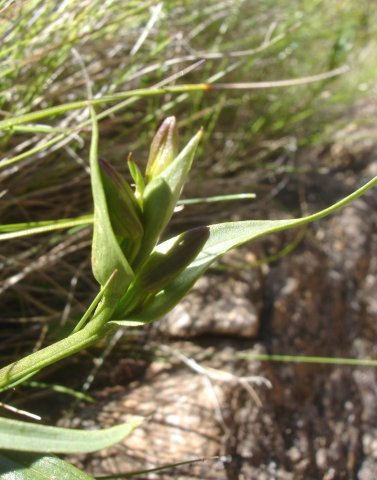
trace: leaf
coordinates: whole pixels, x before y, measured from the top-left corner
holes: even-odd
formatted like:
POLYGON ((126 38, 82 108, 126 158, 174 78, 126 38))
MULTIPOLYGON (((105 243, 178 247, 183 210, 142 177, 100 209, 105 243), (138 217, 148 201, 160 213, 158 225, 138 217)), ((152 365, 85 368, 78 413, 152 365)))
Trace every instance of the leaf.
POLYGON ((96 451, 110 446, 120 441, 127 436, 142 423, 142 419, 136 416, 132 421, 109 428, 98 430, 87 431, 40 425, 21 421, 3 418, 0 417, 0 449, 30 452, 55 453, 86 453, 96 451))
MULTIPOLYGON (((212 263, 228 251, 252 240, 262 236, 280 231, 302 226, 324 217, 347 205, 377 184, 377 176, 348 196, 342 199, 324 210, 308 216, 296 219, 276 220, 263 220, 231 222, 209 226, 210 235, 202 250, 193 262, 162 291, 155 296, 153 300, 140 312, 135 312, 130 315, 129 320, 138 321, 148 323, 162 316, 172 309, 191 288, 199 277, 205 272, 212 263)), ((167 251, 178 237, 175 237, 164 242, 156 247, 157 251, 167 251)))
MULTIPOLYGON (((294 220, 279 220, 275 221, 257 221, 231 222, 209 226, 209 238, 203 247, 197 258, 162 291, 156 295, 149 305, 144 308, 141 312, 135 312, 130 315, 130 320, 148 323, 162 316, 171 310, 185 295, 192 287, 196 281, 208 268, 212 263, 228 251, 238 246, 251 240, 266 234, 285 229, 292 228, 294 220)), ((176 241, 178 237, 174 237, 174 239, 170 239, 157 247, 158 250, 165 250, 165 244, 170 245, 172 241, 176 241)))
POLYGON ((60 480, 94 480, 94 478, 81 471, 68 463, 53 455, 46 455, 27 452, 4 451, 0 453, 0 476, 1 480, 49 480, 53 479, 60 480))
POLYGON ((94 223, 92 253, 92 264, 93 274, 102 287, 107 281, 114 271, 117 271, 117 275, 109 291, 108 295, 116 298, 122 296, 126 290, 134 275, 132 270, 120 247, 112 227, 110 218, 100 169, 98 159, 98 126, 95 112, 91 108, 92 116, 92 139, 90 155, 91 180, 94 205, 94 223))
POLYGON ((149 256, 137 273, 135 279, 124 296, 118 303, 115 309, 114 314, 115 318, 127 318, 129 313, 136 310, 149 298, 153 298, 154 295, 165 288, 175 278, 191 263, 201 250, 209 236, 209 231, 208 227, 198 227, 183 233, 174 239, 174 242, 165 243, 154 250, 149 256))

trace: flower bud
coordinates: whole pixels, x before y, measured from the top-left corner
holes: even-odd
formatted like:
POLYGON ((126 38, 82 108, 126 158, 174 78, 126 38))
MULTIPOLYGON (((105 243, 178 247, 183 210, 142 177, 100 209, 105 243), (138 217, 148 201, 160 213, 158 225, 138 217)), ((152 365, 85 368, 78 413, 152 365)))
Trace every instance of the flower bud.
POLYGON ((174 159, 177 155, 178 151, 178 134, 175 117, 171 116, 164 120, 156 134, 151 144, 145 175, 147 184, 152 178, 157 177, 174 159))
POLYGON ((191 167, 198 144, 202 136, 202 128, 188 143, 171 163, 160 173, 158 177, 153 178, 146 186, 143 196, 143 219, 144 233, 138 256, 135 258, 134 268, 140 267, 144 262, 157 243, 160 235, 168 223, 173 213, 191 167))
POLYGON ((177 239, 171 248, 166 252, 154 251, 145 262, 137 276, 135 282, 144 293, 156 293, 161 290, 168 284, 188 265, 193 261, 200 251, 209 237, 209 227, 198 227, 183 233, 177 239))

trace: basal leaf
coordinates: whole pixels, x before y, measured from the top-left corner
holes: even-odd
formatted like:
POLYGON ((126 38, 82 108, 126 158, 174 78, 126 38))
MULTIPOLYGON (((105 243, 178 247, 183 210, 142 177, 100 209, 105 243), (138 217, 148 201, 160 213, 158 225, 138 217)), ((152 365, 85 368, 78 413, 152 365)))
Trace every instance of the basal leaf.
POLYGON ((96 451, 110 446, 120 441, 127 436, 142 423, 141 417, 137 417, 128 423, 121 424, 107 429, 87 431, 40 425, 11 419, 0 418, 0 450, 14 450, 28 452, 57 453, 86 453, 96 451))
POLYGON ((59 480, 94 480, 94 478, 81 471, 68 463, 53 455, 46 455, 35 453, 11 451, 4 451, 0 453, 0 476, 1 480, 50 480, 54 479, 59 480))

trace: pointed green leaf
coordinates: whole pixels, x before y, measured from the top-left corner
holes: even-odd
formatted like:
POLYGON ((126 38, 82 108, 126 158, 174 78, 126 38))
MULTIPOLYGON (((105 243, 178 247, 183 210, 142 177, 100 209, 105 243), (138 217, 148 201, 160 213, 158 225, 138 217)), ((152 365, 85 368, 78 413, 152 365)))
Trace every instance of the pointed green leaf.
POLYGON ((108 295, 116 298, 121 296, 125 292, 133 277, 133 272, 119 245, 111 224, 101 173, 98 160, 98 126, 95 113, 92 107, 92 138, 90 156, 91 178, 92 189, 94 204, 94 223, 92 253, 92 264, 93 274, 102 287, 107 281, 114 271, 117 271, 117 276, 112 285, 108 295))
MULTIPOLYGON (((302 218, 282 220, 263 220, 231 222, 209 226, 210 235, 202 250, 193 262, 170 284, 161 292, 155 296, 147 308, 138 313, 133 313, 128 320, 150 322, 165 314, 175 306, 213 262, 228 251, 254 239, 272 233, 302 226, 324 217, 347 205, 377 184, 377 177, 374 178, 348 196, 329 207, 319 212, 302 218)), ((165 242, 156 248, 160 251, 170 248, 170 245, 176 241, 176 237, 165 242)))
MULTIPOLYGON (((147 307, 140 312, 131 314, 130 319, 135 321, 150 322, 160 317, 170 311, 185 295, 192 287, 196 281, 208 268, 214 261, 230 250, 253 239, 272 232, 285 229, 292 228, 295 220, 259 221, 231 222, 209 226, 210 235, 202 250, 194 261, 180 274, 161 292, 157 294, 147 307)), ((171 240, 176 241, 178 237, 176 237, 158 246, 158 248, 164 248, 166 243, 170 246, 171 240)))
POLYGON ((1 480, 49 480, 53 479, 60 480, 94 480, 94 477, 88 475, 68 463, 53 455, 46 455, 35 453, 11 451, 4 451, 0 453, 0 476, 1 480))
POLYGON ((131 433, 136 428, 141 424, 142 420, 140 417, 135 417, 132 421, 109 428, 100 430, 87 431, 40 425, 11 419, 0 418, 0 449, 30 452, 55 453, 86 453, 96 451, 110 446, 120 441, 131 433))
POLYGON ((140 266, 147 256, 155 246, 161 233, 165 228, 173 213, 186 179, 191 167, 196 149, 202 135, 202 131, 199 131, 190 141, 170 165, 165 168, 157 177, 152 179, 145 188, 143 202, 143 213, 144 235, 143 241, 140 249, 140 253, 135 262, 135 266, 140 266))

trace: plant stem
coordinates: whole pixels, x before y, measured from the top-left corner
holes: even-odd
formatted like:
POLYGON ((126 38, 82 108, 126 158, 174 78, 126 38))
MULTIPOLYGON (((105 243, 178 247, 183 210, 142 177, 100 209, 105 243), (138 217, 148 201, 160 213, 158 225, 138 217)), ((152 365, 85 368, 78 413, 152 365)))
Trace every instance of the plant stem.
POLYGON ((258 354, 243 352, 239 352, 238 357, 244 359, 252 361, 280 362, 313 364, 334 365, 366 366, 375 367, 377 366, 377 359, 357 358, 329 357, 306 356, 294 355, 258 354))
POLYGON ((41 369, 58 361, 76 353, 81 350, 93 344, 106 334, 114 326, 106 326, 106 323, 110 320, 114 310, 113 304, 104 299, 99 306, 92 320, 81 330, 55 343, 25 357, 5 367, 0 370, 0 390, 5 390, 13 384, 24 377, 29 377, 41 369))

